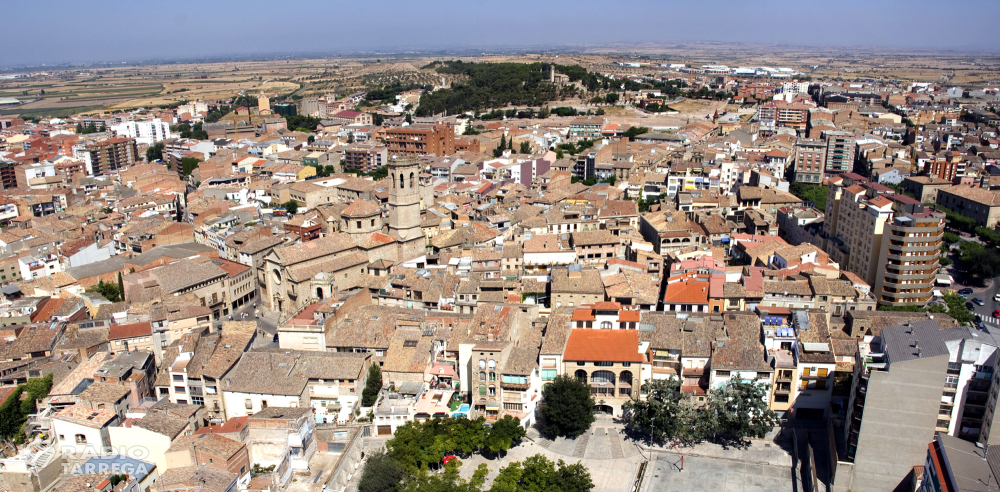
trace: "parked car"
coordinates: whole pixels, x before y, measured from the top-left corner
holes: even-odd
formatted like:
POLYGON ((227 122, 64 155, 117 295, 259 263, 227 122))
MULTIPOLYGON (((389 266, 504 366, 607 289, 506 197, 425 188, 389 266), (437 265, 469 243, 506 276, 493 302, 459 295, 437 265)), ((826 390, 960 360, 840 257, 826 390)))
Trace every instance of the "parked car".
POLYGON ((999 293, 994 296, 994 301, 999 302, 1000 302, 1000 293, 999 293))
POLYGON ((965 306, 969 311, 974 311, 975 307, 972 302, 967 302, 966 301, 965 306))
POLYGON ((1000 318, 1000 309, 995 309, 992 316, 1000 318))
POLYGON ((985 302, 981 299, 977 298, 973 298, 972 301, 975 304, 980 306, 984 306, 985 304, 985 302))
POLYGON ((273 337, 273 341, 274 343, 278 343, 279 341, 279 337, 278 333, 275 333, 273 337))
POLYGON ((957 291, 958 294, 962 294, 966 295, 974 293, 972 288, 964 288, 957 291))

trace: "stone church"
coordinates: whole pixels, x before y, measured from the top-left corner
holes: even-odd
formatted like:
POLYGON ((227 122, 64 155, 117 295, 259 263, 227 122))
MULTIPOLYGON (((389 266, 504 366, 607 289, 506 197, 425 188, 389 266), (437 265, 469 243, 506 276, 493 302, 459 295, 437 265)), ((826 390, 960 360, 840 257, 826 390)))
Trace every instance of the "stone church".
POLYGON ((363 277, 368 274, 368 265, 384 259, 396 264, 425 255, 426 243, 420 225, 420 213, 421 199, 419 177, 419 161, 414 157, 394 159, 388 162, 389 174, 388 224, 384 224, 380 207, 376 203, 360 199, 356 200, 341 211, 340 230, 311 241, 276 248, 263 259, 264 276, 262 301, 267 309, 286 313, 296 311, 306 305, 360 285, 363 277))

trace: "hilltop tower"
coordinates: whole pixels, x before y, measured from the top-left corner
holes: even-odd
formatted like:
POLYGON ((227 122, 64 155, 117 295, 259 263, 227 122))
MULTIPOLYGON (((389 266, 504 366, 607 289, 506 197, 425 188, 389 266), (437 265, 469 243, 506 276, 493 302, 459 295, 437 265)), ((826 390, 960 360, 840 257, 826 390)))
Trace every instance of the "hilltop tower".
POLYGON ((389 232, 399 243, 399 252, 398 257, 400 261, 409 260, 424 254, 426 243, 420 224, 419 160, 415 157, 409 156, 389 160, 388 167, 390 181, 389 202, 389 232))

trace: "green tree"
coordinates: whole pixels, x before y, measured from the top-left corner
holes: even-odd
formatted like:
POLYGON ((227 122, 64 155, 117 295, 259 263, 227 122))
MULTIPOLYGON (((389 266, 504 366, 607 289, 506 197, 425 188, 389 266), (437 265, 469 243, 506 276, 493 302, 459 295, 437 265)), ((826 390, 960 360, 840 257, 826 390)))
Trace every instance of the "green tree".
POLYGON ((540 119, 545 119, 549 118, 550 114, 550 110, 549 110, 548 106, 544 106, 539 109, 538 116, 536 116, 540 119))
POLYGON ((353 132, 349 132, 348 134, 347 141, 348 144, 353 144, 355 141, 354 133, 353 132))
POLYGON ((542 433, 551 436, 562 436, 575 437, 585 432, 595 420, 594 413, 595 401, 587 384, 567 375, 559 375, 550 383, 543 387, 543 405, 540 412, 543 420, 542 433))
POLYGON ((659 442, 678 435, 682 426, 687 424, 687 396, 682 392, 680 379, 676 378, 648 380, 643 386, 643 391, 649 396, 645 399, 639 398, 630 399, 623 406, 624 418, 629 428, 642 436, 648 436, 653 441, 659 442))
POLYGON ((789 190, 792 194, 806 202, 811 202, 815 204, 815 208, 821 211, 825 211, 827 196, 827 186, 816 184, 809 184, 797 181, 790 185, 789 190))
POLYGON ((619 98, 619 94, 615 93, 610 93, 605 96, 604 100, 607 104, 612 105, 616 104, 618 102, 619 98))
POLYGON ((612 175, 607 178, 600 181, 603 183, 606 183, 612 186, 614 186, 618 178, 614 175, 612 175))
POLYGON ((644 134, 650 132, 650 127, 632 126, 627 131, 623 133, 623 137, 633 140, 639 135, 644 134))
POLYGON ((557 463, 549 460, 540 453, 527 458, 523 462, 514 462, 501 469, 488 492, 590 492, 594 486, 588 469, 580 463, 572 464, 567 464, 560 459, 557 463))
POLYGON ((531 152, 531 146, 529 142, 525 140, 520 143, 520 153, 523 154, 530 154, 531 152))
POLYGON ((494 453, 500 453, 508 450, 526 436, 526 431, 520 424, 518 419, 509 415, 505 415, 504 417, 496 421, 490 428, 485 440, 485 447, 494 453))
POLYGON ((501 138, 499 143, 499 147, 502 151, 503 150, 507 148, 507 144, 506 139, 504 135, 501 135, 501 138))
POLYGON ((158 160, 162 160, 163 157, 162 154, 164 147, 164 143, 160 142, 157 142, 147 148, 145 153, 146 161, 151 162, 158 160))
POLYGON ((297 201, 292 199, 282 204, 286 212, 293 215, 297 213, 299 205, 297 201))
POLYGON ((123 277, 121 272, 118 272, 117 278, 118 286, 118 291, 120 294, 121 300, 125 301, 124 292, 123 277))
POLYGON ((487 464, 480 464, 468 482, 460 477, 458 463, 451 462, 443 468, 444 473, 429 473, 425 471, 419 473, 404 481, 403 485, 399 490, 403 492, 481 492, 489 471, 487 464))
POLYGON ((395 492, 399 489, 400 483, 407 474, 401 465, 393 459, 384 453, 370 455, 366 460, 363 471, 358 484, 358 492, 395 492))
POLYGON ((109 207, 103 207, 101 210, 102 213, 106 214, 110 214, 114 212, 113 208, 109 207))
POLYGON ((98 284, 86 290, 86 292, 95 292, 112 302, 120 302, 124 300, 122 294, 122 292, 117 284, 113 282, 104 282, 103 280, 99 280, 98 284))
POLYGON ((185 179, 190 176, 195 169, 197 169, 199 164, 202 161, 193 157, 185 157, 181 159, 181 165, 182 175, 185 179))
POLYGON ((565 156, 562 150, 560 149, 558 150, 556 150, 556 156, 557 160, 564 159, 565 156))
POLYGON ((82 124, 78 122, 76 125, 76 134, 83 134, 84 132, 84 130, 82 124))
POLYGON ((378 364, 371 364, 369 369, 365 388, 363 389, 362 396, 362 407, 370 407, 374 405, 383 386, 382 373, 378 364))
POLYGON ((309 135, 307 138, 307 143, 313 143, 315 140, 315 136, 313 135, 309 135))
POLYGON ((596 177, 594 175, 583 180, 583 184, 587 186, 594 186, 598 181, 596 177))
POLYGON ((762 437, 779 423, 775 413, 768 408, 767 391, 764 385, 755 380, 746 380, 739 376, 735 376, 726 386, 713 389, 710 395, 710 406, 717 416, 718 426, 717 437, 742 442, 751 437, 762 437))

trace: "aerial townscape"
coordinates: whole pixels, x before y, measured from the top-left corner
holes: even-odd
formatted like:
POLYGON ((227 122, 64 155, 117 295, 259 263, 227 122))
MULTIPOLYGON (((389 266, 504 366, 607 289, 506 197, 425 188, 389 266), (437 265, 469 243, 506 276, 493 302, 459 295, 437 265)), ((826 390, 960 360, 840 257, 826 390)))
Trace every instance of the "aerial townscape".
MULTIPOLYGON (((406 492, 903 491, 1000 491, 1000 415, 1000 53, 985 51, 829 48, 711 42, 491 49, 335 51, 328 54, 242 55, 238 39, 223 56, 51 58, 0 66, 0 492, 406 492)), ((276 35, 250 27, 248 36, 276 35)))

